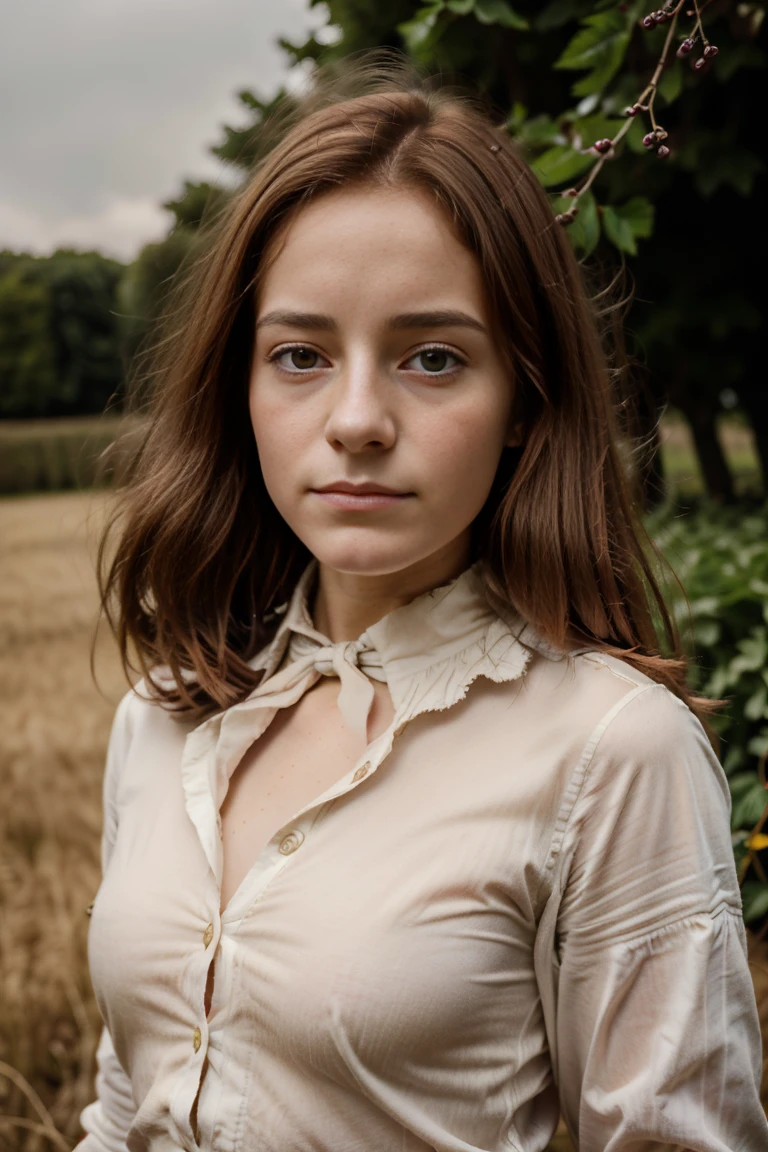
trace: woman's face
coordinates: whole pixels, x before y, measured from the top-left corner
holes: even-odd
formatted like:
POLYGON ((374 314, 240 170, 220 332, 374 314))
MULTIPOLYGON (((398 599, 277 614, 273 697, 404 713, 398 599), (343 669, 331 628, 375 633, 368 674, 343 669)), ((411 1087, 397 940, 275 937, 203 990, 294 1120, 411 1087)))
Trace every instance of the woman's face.
POLYGON ((504 444, 519 443, 519 429, 511 427, 513 383, 492 323, 477 259, 456 238, 444 213, 419 191, 344 188, 324 195, 302 209, 288 226, 261 286, 250 388, 250 413, 265 485, 281 516, 321 564, 346 574, 379 575, 430 566, 456 573, 469 556, 470 526, 487 498, 504 444), (339 484, 386 486, 394 495, 353 495, 318 491, 339 484))

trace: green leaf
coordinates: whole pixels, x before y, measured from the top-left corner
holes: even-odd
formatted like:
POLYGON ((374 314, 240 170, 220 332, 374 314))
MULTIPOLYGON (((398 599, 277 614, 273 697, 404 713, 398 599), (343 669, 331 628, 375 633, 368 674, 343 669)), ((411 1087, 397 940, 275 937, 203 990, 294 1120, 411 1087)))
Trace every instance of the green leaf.
POLYGON ((425 46, 434 30, 439 16, 443 8, 443 0, 434 0, 434 2, 424 7, 418 9, 410 20, 396 26, 396 30, 402 37, 408 51, 416 53, 425 46))
POLYGON ((547 150, 532 163, 533 170, 544 187, 550 187, 570 181, 576 176, 588 169, 595 161, 595 157, 590 154, 585 155, 578 152, 566 145, 559 145, 547 150))
POLYGON ((648 238, 652 235, 654 220, 654 206, 644 197, 634 197, 624 204, 618 211, 631 225, 634 235, 639 238, 648 238))
POLYGON ((670 104, 676 100, 681 95, 683 80, 682 66, 679 64, 675 64, 664 72, 658 85, 658 91, 666 103, 670 104))
POLYGON ((632 34, 633 20, 631 13, 623 13, 616 8, 588 16, 582 22, 582 27, 571 40, 553 67, 560 69, 577 70, 590 69, 588 75, 572 86, 574 96, 584 96, 603 90, 620 68, 632 34))
MULTIPOLYGON (((567 227, 568 234, 576 249, 585 257, 591 254, 599 241, 600 233, 600 222, 596 201, 590 189, 578 199, 578 206, 579 212, 572 224, 567 227)), ((555 207, 556 212, 566 212, 573 204, 573 199, 566 197, 562 197, 556 202, 555 207)))
POLYGON ((445 7, 452 12, 461 15, 467 15, 473 8, 476 0, 446 0, 445 7))
POLYGON ((768 702, 768 688, 763 682, 758 688, 754 694, 749 698, 744 706, 744 713, 748 719, 755 721, 768 716, 768 712, 765 707, 768 702))
POLYGON ((688 162, 686 166, 694 171, 694 180, 697 191, 707 199, 722 186, 730 186, 743 197, 750 196, 756 177, 765 169, 765 165, 759 156, 753 154, 742 148, 734 147, 727 150, 723 149, 719 155, 705 155, 696 157, 697 166, 688 162))
POLYGON ((731 777, 729 786, 733 801, 737 801, 754 787, 756 778, 754 772, 741 772, 731 777))
POLYGON ((572 137, 572 146, 576 148, 590 148, 597 140, 606 138, 613 139, 623 125, 623 121, 606 117, 602 115, 592 115, 576 120, 573 125, 573 131, 580 140, 572 137))
POLYGON ((695 640, 697 644, 703 647, 712 647, 716 645, 720 639, 722 631, 720 623, 716 620, 703 620, 696 624, 695 633, 695 640))
POLYGON ((713 672, 704 689, 706 695, 713 698, 720 698, 729 684, 728 670, 719 665, 713 672))
POLYGON ((752 828, 761 819, 768 801, 768 792, 755 776, 753 778, 753 783, 733 804, 731 816, 731 827, 735 829, 742 827, 752 828))
POLYGON ((690 602, 691 615, 695 617, 716 615, 720 607, 720 601, 718 597, 714 596, 704 596, 690 602))
MULTIPOLYGON (((730 777, 738 768, 742 767, 745 761, 745 753, 743 748, 737 745, 732 747, 727 752, 723 764, 723 768, 726 775, 730 777)), ((754 774, 750 773, 750 777, 754 778, 754 774)))
POLYGON ((578 0, 552 0, 534 20, 536 30, 543 33, 561 27, 580 14, 583 6, 578 0))
POLYGON ((603 226, 607 237, 618 249, 631 255, 636 255, 637 248, 631 226, 613 207, 606 205, 603 210, 603 226))
POLYGON ((644 197, 635 197, 621 206, 606 206, 603 210, 603 225, 606 235, 619 250, 635 256, 637 250, 636 239, 650 237, 653 228, 654 212, 653 205, 644 197))
POLYGON ((520 142, 527 147, 533 148, 560 145, 567 145, 567 141, 558 124, 545 115, 539 115, 521 123, 517 131, 512 130, 520 142))
POLYGON ((505 0, 475 0, 474 7, 475 16, 480 23, 487 24, 498 24, 505 27, 521 30, 527 30, 530 26, 528 20, 516 13, 505 0))
POLYGON ((758 671, 768 663, 768 633, 764 627, 753 629, 752 634, 740 640, 737 646, 741 655, 734 658, 731 662, 731 667, 740 671, 758 671))
POLYGON ((768 911, 768 884, 755 881, 746 881, 741 888, 744 921, 748 923, 764 916, 768 911))
POLYGON ((747 745, 747 751, 758 757, 762 757, 768 753, 768 728, 763 728, 759 735, 751 739, 747 745))
POLYGON ((509 113, 506 122, 506 126, 510 133, 515 134, 522 130, 526 122, 528 115, 528 109, 521 101, 516 101, 509 113))

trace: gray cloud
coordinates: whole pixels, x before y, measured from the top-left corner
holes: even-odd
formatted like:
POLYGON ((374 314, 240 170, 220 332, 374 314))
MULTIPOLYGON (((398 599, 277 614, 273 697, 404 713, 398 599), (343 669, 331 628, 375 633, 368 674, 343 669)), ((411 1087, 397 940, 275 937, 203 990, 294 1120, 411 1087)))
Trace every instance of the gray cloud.
POLYGON ((169 216, 158 205, 178 192, 185 177, 227 181, 227 172, 205 149, 220 139, 222 124, 243 121, 234 93, 245 86, 268 98, 287 77, 287 57, 275 43, 279 34, 298 39, 325 21, 324 4, 309 10, 307 0, 27 0, 4 4, 0 58, 0 246, 46 252, 59 245, 94 246, 122 258, 131 258, 142 244, 165 233, 169 216))

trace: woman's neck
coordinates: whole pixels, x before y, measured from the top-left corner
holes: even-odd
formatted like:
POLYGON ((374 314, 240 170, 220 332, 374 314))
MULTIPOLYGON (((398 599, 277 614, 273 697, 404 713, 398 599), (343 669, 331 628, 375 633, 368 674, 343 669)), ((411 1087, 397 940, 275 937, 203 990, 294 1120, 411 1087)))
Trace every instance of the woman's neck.
POLYGON ((389 573, 371 575, 338 571, 320 562, 313 593, 310 598, 310 614, 315 628, 333 643, 356 640, 366 629, 390 612, 408 603, 423 593, 447 583, 459 576, 470 563, 469 541, 462 538, 452 542, 440 551, 404 569, 389 573))

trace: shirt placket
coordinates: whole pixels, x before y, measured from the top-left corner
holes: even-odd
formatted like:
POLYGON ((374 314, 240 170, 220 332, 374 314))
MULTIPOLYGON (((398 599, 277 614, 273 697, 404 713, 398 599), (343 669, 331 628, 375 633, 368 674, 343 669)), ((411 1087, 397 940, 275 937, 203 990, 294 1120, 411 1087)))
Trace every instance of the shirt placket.
POLYGON ((223 862, 222 825, 214 794, 216 783, 214 772, 203 770, 206 762, 210 766, 215 750, 215 736, 211 729, 190 734, 195 737, 189 761, 198 769, 185 789, 189 811, 211 868, 203 915, 207 921, 201 940, 202 950, 198 995, 198 1019, 192 1031, 189 1062, 174 1097, 172 1112, 178 1129, 190 1148, 215 1147, 223 1152, 231 1152, 236 1145, 235 1133, 229 1129, 231 1109, 221 1100, 225 1082, 227 1101, 247 1091, 247 1070, 229 1067, 226 1053, 227 1005, 232 1002, 237 967, 239 927, 283 869, 289 866, 294 856, 308 848, 313 827, 337 798, 351 791, 376 772, 391 751, 396 736, 405 727, 405 718, 396 713, 389 727, 370 743, 348 773, 284 824, 266 844, 222 914, 220 910, 220 886, 223 862), (211 1015, 216 1022, 212 1028, 205 1012, 205 991, 211 964, 214 970, 211 1015), (217 1077, 203 1076, 206 1058, 216 1066, 217 1077), (198 1145, 190 1118, 196 1101, 198 1145))

